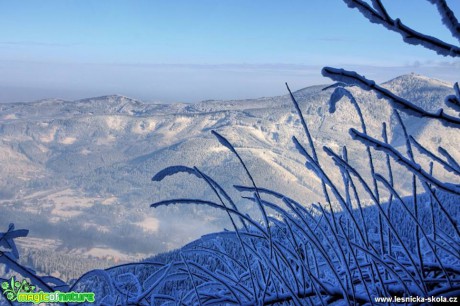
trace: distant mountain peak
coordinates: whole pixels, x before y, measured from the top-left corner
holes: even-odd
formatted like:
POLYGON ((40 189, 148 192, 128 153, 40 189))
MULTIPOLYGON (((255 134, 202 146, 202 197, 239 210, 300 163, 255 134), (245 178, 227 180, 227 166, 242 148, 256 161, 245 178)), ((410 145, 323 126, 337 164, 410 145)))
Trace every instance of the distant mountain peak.
POLYGON ((139 102, 139 101, 133 98, 122 95, 117 94, 113 94, 111 95, 106 95, 88 98, 83 99, 76 101, 79 102, 99 101, 101 101, 118 102, 139 102))
POLYGON ((426 87, 445 87, 452 88, 452 84, 448 83, 448 82, 437 79, 432 78, 412 72, 412 73, 402 75, 383 83, 383 85, 387 85, 384 87, 391 87, 389 88, 405 86, 406 87, 413 87, 417 88, 426 87))

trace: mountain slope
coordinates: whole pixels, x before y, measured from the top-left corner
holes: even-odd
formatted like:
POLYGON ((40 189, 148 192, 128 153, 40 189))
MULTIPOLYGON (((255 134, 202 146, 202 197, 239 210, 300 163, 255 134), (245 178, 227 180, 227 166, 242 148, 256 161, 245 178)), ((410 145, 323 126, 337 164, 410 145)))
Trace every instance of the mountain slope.
MULTIPOLYGON (((2 165, 0 179, 0 204, 5 212, 0 218, 2 223, 15 222, 18 227, 30 228, 33 236, 62 241, 61 249, 66 252, 73 250, 83 254, 96 254, 96 248, 115 249, 125 254, 136 253, 140 256, 175 248, 207 232, 221 230, 226 215, 198 207, 171 207, 153 210, 148 207, 152 202, 175 197, 205 198, 214 199, 212 190, 197 178, 185 174, 167 178, 164 182, 149 182, 152 175, 166 167, 179 164, 198 168, 208 174, 234 195, 232 184, 250 185, 250 181, 236 158, 211 135, 210 131, 215 130, 226 137, 236 148, 247 164, 258 185, 277 190, 304 203, 315 202, 322 198, 320 185, 315 175, 305 168, 305 161, 295 149, 290 138, 294 135, 306 144, 304 132, 289 96, 284 96, 238 101, 207 101, 196 104, 176 104, 172 105, 148 104, 122 96, 107 96, 73 101, 49 100, 27 103, 0 105, 0 161, 2 165), (75 242, 68 239, 76 233, 80 238, 75 242)), ((364 148, 352 140, 347 131, 351 127, 360 128, 360 120, 354 107, 348 100, 339 101, 336 113, 328 113, 331 90, 322 91, 323 86, 313 86, 293 93, 299 103, 316 142, 320 157, 326 168, 334 166, 321 151, 323 144, 338 152, 343 145, 347 145, 350 161, 359 169, 367 171, 368 161, 356 158, 354 152, 363 152, 364 148)), ((405 75, 387 82, 382 85, 417 104, 432 110, 444 107, 443 98, 453 91, 446 83, 415 75, 405 75)), ((404 145, 404 140, 388 103, 367 92, 351 88, 362 110, 370 135, 380 138, 383 121, 389 121, 389 133, 392 145, 404 145)), ((435 143, 458 155, 453 146, 460 140, 458 134, 448 129, 440 133, 439 125, 415 118, 409 118, 408 130, 422 143, 435 143)), ((383 155, 375 153, 383 162, 375 165, 378 172, 386 171, 383 155)), ((442 179, 444 173, 435 169, 442 179)), ((342 180, 336 175, 333 180, 342 180)))

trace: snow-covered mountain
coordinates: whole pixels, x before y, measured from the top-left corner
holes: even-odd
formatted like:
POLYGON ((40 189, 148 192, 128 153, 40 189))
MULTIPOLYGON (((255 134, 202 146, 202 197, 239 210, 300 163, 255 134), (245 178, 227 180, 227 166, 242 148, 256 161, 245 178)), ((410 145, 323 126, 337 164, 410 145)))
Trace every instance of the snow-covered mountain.
MULTIPOLYGON (((317 177, 305 168, 305 160, 294 148, 291 138, 293 134, 306 142, 299 118, 288 95, 239 101, 206 101, 196 104, 148 104, 127 97, 114 95, 73 101, 45 100, 29 103, 0 104, 0 204, 2 208, 0 224, 15 223, 18 228, 30 228, 31 236, 49 239, 43 247, 68 253, 110 257, 115 260, 128 254, 143 256, 175 248, 205 233, 222 229, 225 214, 198 207, 171 207, 155 210, 149 208, 149 203, 174 197, 212 198, 212 191, 196 178, 185 174, 167 178, 162 182, 151 182, 150 178, 161 169, 173 165, 196 166, 219 182, 232 194, 232 184, 248 185, 250 181, 235 156, 212 136, 211 130, 215 130, 226 137, 238 150, 259 186, 278 190, 306 204, 322 199, 317 177)), ((348 147, 350 161, 359 169, 367 169, 367 162, 352 153, 365 150, 360 144, 352 141, 348 133, 350 127, 360 128, 359 118, 352 104, 345 100, 339 102, 336 113, 329 113, 328 103, 332 90, 321 91, 324 86, 313 86, 296 91, 294 95, 299 103, 319 150, 326 145, 338 152, 344 144, 348 147)), ((382 85, 430 111, 444 106, 443 98, 453 92, 451 84, 412 74, 398 77, 382 85)), ((392 145, 404 145, 402 134, 389 105, 371 93, 351 88, 365 116, 369 134, 381 139, 383 121, 389 122, 388 129, 392 145)), ((438 123, 410 117, 407 131, 432 150, 441 145, 448 150, 460 141, 460 136, 449 129, 439 129, 438 123)), ((376 164, 377 171, 385 169, 382 155, 382 165, 376 164)), ((328 159, 321 155, 324 164, 332 166, 328 159)), ((439 169, 440 178, 446 175, 439 169)), ((450 149, 459 158, 459 152, 450 149)))

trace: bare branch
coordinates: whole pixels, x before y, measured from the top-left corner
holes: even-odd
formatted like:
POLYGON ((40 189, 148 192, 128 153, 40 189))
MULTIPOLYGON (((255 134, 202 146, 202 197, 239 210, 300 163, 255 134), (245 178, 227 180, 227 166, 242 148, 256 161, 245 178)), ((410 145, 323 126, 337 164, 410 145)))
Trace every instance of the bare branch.
POLYGON ((420 152, 428 156, 435 161, 436 161, 442 165, 446 170, 457 175, 460 175, 460 171, 454 167, 453 167, 448 163, 443 160, 427 149, 418 142, 411 136, 409 136, 411 141, 420 152))
POLYGON ((379 1, 373 1, 376 10, 363 0, 342 0, 351 8, 355 8, 359 10, 363 16, 367 18, 370 22, 382 25, 389 30, 399 33, 407 44, 420 45, 437 53, 444 56, 456 57, 460 57, 460 47, 443 41, 435 37, 423 34, 403 24, 398 18, 393 19, 388 15, 379 1))
POLYGON ((443 24, 449 29, 453 36, 454 37, 458 39, 460 42, 460 24, 454 13, 450 8, 446 2, 445 0, 428 0, 428 1, 436 6, 442 18, 443 24))
POLYGON ((418 177, 422 182, 426 182, 431 184, 437 187, 441 190, 454 194, 460 195, 460 186, 449 183, 442 182, 431 176, 431 175, 421 168, 421 166, 415 163, 403 156, 400 152, 396 151, 393 147, 387 144, 362 133, 352 128, 350 130, 351 137, 361 142, 366 145, 372 146, 375 150, 382 151, 389 154, 397 162, 403 166, 418 177))
POLYGON ((454 109, 455 110, 460 112, 460 90, 458 82, 457 81, 454 85, 454 89, 455 93, 454 95, 450 95, 445 98, 445 101, 446 105, 454 109))
POLYGON ((445 114, 442 108, 435 112, 429 112, 407 100, 394 94, 390 91, 378 85, 372 80, 370 80, 360 75, 353 71, 351 71, 329 67, 324 67, 322 70, 322 75, 336 81, 358 86, 364 90, 373 91, 378 95, 378 97, 387 99, 393 107, 406 113, 418 117, 425 117, 440 120, 443 125, 460 128, 460 118, 447 114, 445 114))

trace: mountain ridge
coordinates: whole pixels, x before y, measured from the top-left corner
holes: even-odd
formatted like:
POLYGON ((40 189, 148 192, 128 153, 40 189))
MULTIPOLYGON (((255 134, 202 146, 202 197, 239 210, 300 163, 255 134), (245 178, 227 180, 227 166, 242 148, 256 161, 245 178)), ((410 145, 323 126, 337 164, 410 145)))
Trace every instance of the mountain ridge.
MULTIPOLYGON (((169 207, 155 210, 149 209, 149 204, 161 200, 178 197, 188 197, 212 199, 212 193, 204 182, 185 174, 166 178, 164 182, 151 182, 150 178, 163 168, 174 165, 196 166, 219 182, 232 195, 233 184, 249 184, 247 177, 237 159, 212 136, 210 130, 216 130, 230 141, 245 161, 255 180, 260 186, 283 191, 287 195, 306 204, 320 200, 321 189, 315 176, 305 168, 305 160, 297 152, 291 140, 292 135, 304 142, 305 133, 288 94, 269 98, 222 101, 206 101, 195 104, 149 104, 124 96, 110 95, 73 101, 55 100, 38 104, 0 104, 0 161, 3 165, 0 174, 0 204, 5 212, 0 216, 2 222, 13 222, 19 227, 29 228, 36 238, 52 238, 65 244, 73 233, 82 237, 73 248, 92 254, 92 246, 110 249, 123 253, 151 254, 176 248, 206 233, 221 230, 226 216, 197 207, 169 207), (181 218, 188 218, 185 225, 181 218)), ((323 91, 323 84, 299 89, 293 93, 298 101, 318 148, 319 155, 326 165, 329 161, 319 148, 326 145, 337 151, 347 145, 350 161, 359 169, 366 169, 368 163, 355 157, 355 152, 361 152, 362 146, 352 141, 348 131, 349 127, 360 127, 360 122, 353 105, 345 99, 338 104, 336 113, 329 113, 329 99, 332 89, 323 91)), ((394 87, 412 84, 412 91, 401 92, 415 98, 414 103, 435 108, 441 107, 445 96, 452 93, 452 89, 418 77, 409 76, 384 83, 394 87)), ((391 107, 371 93, 351 87, 366 120, 369 134, 380 138, 382 121, 390 121, 392 114, 391 107)), ((431 138, 440 138, 434 143, 449 149, 460 140, 456 133, 436 134, 438 128, 414 118, 414 126, 408 126, 408 131, 416 135, 421 143, 432 143, 431 138)), ((404 145, 396 121, 388 126, 390 138, 396 145, 404 145)), ((383 172, 385 165, 375 164, 376 169, 383 172)))
MULTIPOLYGON (((68 101, 57 99, 46 100, 17 104, 6 104, 0 105, 0 119, 7 121, 24 119, 25 120, 40 120, 46 117, 52 119, 82 116, 93 116, 120 115, 139 117, 148 117, 152 115, 167 115, 186 116, 201 115, 205 113, 214 114, 227 111, 247 111, 268 108, 284 108, 292 105, 289 95, 284 95, 268 98, 222 101, 205 101, 194 104, 150 104, 128 97, 120 95, 106 95, 104 96, 68 101), (31 112, 36 112, 36 116, 31 116, 31 112)), ((423 91, 432 91, 440 81, 413 74, 400 76, 383 83, 382 86, 388 86, 396 88, 404 88, 409 84, 416 86, 423 91)), ((401 91, 400 94, 420 103, 421 107, 434 111, 443 106, 439 102, 433 103, 437 98, 426 101, 421 97, 408 92, 401 91)), ((321 95, 321 91, 325 86, 318 85, 302 88, 293 93, 302 105, 302 100, 314 94, 321 95)), ((316 110, 318 115, 323 116, 327 108, 322 107, 316 110)), ((443 89, 447 90, 447 84, 443 83, 443 89)), ((331 92, 327 91, 323 94, 327 95, 331 92)), ((247 116, 251 116, 250 112, 246 112, 247 116)))

